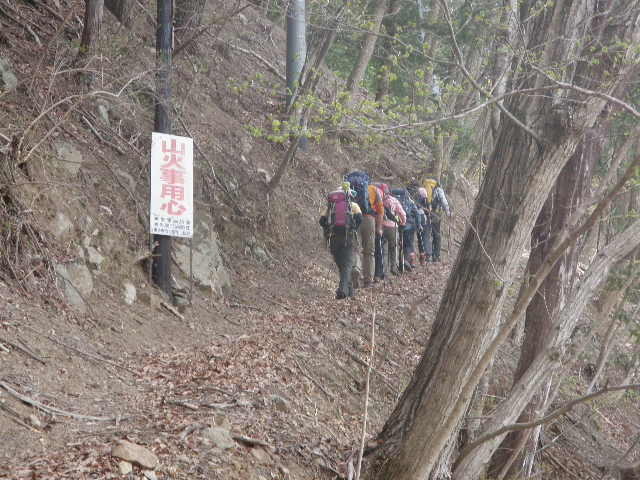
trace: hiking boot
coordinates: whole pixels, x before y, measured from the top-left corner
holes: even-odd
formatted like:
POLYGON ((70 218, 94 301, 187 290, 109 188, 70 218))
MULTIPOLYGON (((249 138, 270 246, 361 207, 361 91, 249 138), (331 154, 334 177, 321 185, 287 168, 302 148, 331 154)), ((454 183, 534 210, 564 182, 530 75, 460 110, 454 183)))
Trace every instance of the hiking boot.
POLYGON ((343 292, 341 290, 337 290, 336 293, 336 297, 335 295, 336 300, 339 300, 347 298, 347 295, 343 292))
POLYGON ((419 257, 419 259, 420 265, 424 265, 426 261, 427 257, 426 254, 422 253, 421 253, 419 257))

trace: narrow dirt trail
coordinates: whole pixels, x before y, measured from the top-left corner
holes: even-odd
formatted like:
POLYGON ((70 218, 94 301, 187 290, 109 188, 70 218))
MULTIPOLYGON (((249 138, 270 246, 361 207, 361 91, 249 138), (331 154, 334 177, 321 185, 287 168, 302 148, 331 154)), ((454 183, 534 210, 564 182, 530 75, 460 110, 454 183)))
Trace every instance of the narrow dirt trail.
POLYGON ((201 332, 201 341, 185 347, 172 347, 166 344, 123 358, 125 367, 136 373, 128 380, 129 387, 101 399, 100 411, 121 412, 121 421, 91 424, 70 421, 65 423, 66 435, 36 456, 26 455, 8 466, 9 476, 0 478, 30 478, 35 475, 51 478, 119 478, 116 460, 109 455, 114 440, 123 438, 148 447, 160 458, 157 478, 198 479, 332 478, 346 469, 345 461, 360 438, 372 316, 376 311, 376 336, 367 431, 374 434, 392 409, 424 347, 434 313, 450 267, 448 262, 423 266, 412 272, 359 292, 357 298, 340 302, 333 299, 337 274, 325 251, 320 249, 303 258, 312 258, 318 262, 287 261, 265 267, 242 265, 239 287, 231 298, 208 309, 209 318, 186 315, 186 321, 216 325, 201 332), (202 432, 217 426, 232 433, 236 441, 232 448, 220 449, 202 432))

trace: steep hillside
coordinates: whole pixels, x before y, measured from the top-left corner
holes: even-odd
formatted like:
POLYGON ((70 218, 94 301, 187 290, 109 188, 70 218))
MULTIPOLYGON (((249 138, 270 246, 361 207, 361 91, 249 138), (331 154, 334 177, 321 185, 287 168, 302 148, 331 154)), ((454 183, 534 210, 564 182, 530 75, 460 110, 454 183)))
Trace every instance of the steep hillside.
MULTIPOLYGON (((107 12, 98 51, 87 67, 94 75, 90 91, 80 84, 75 62, 84 2, 68 0, 40 3, 0 1, 0 173, 1 177, 0 322, 0 478, 127 478, 110 449, 123 438, 151 450, 160 461, 147 470, 135 465, 131 478, 201 479, 344 479, 361 439, 372 322, 375 318, 374 358, 368 402, 367 435, 377 431, 394 405, 421 353, 473 202, 473 187, 462 182, 451 194, 456 212, 444 261, 364 291, 354 301, 333 301, 336 275, 316 222, 326 190, 333 188, 346 170, 357 167, 401 185, 421 170, 420 160, 392 140, 371 146, 354 134, 341 139, 328 135, 299 153, 274 194, 266 195, 266 184, 285 154, 286 146, 251 135, 249 126, 266 130, 282 114, 285 33, 256 9, 225 1, 209 2, 204 23, 212 25, 175 57, 173 133, 194 137, 196 148, 196 235, 192 242, 176 242, 173 270, 180 302, 174 309, 148 281, 149 238, 147 234, 148 158, 153 119, 154 7, 140 3, 132 29, 123 28, 107 12)), ((595 478, 603 459, 587 457, 610 442, 610 454, 629 445, 633 418, 625 408, 635 397, 627 397, 621 406, 603 405, 599 411, 610 424, 585 455, 578 454, 594 429, 583 430, 580 421, 557 427, 567 433, 548 456, 572 455, 583 478, 595 478)), ((515 363, 517 345, 507 345, 495 363, 500 378, 507 378, 515 363)), ((328 74, 318 93, 325 100, 334 97, 337 80, 328 74)), ((568 478, 565 471, 549 460, 550 478, 568 478)), ((496 381, 490 398, 498 399, 508 388, 496 381)))

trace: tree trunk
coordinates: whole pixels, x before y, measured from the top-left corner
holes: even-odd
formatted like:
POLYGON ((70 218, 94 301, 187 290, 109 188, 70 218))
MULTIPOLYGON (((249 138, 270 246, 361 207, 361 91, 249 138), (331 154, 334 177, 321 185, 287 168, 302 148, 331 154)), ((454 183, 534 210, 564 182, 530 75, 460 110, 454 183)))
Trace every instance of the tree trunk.
MULTIPOLYGON (((513 50, 515 47, 518 22, 518 0, 503 0, 503 7, 502 24, 504 27, 499 35, 494 72, 494 77, 495 86, 493 90, 495 98, 506 94, 509 75, 509 67, 513 58, 513 50)), ((501 117, 500 112, 497 108, 490 109, 490 132, 495 140, 500 124, 501 117)))
POLYGON ((99 39, 103 13, 103 0, 87 0, 85 6, 84 21, 84 25, 80 44, 78 57, 86 60, 92 54, 99 39))
POLYGON ((394 50, 394 39, 397 32, 395 16, 394 13, 397 7, 398 0, 389 0, 389 4, 386 17, 382 20, 386 35, 383 39, 384 62, 377 75, 377 80, 376 101, 380 102, 391 93, 391 73, 393 68, 394 50))
POLYGON ((177 38, 185 38, 186 31, 193 31, 201 26, 202 22, 202 14, 207 0, 175 0, 175 13, 174 22, 175 34, 177 38))
MULTIPOLYGON (((605 99, 581 97, 575 98, 567 92, 557 92, 552 95, 514 96, 506 107, 520 121, 527 125, 527 131, 513 121, 503 121, 488 172, 481 187, 468 230, 441 301, 428 345, 410 382, 378 437, 379 445, 368 477, 377 480, 422 480, 430 475, 445 445, 454 436, 493 350, 487 353, 487 347, 497 333, 499 319, 516 266, 541 208, 562 169, 573 153, 584 131, 592 127, 605 105, 605 99), (571 116, 564 106, 572 105, 571 116)), ((586 9, 583 0, 550 5, 531 20, 532 36, 530 48, 547 60, 545 65, 562 64, 577 53, 564 45, 565 38, 576 39, 577 24, 584 21, 590 29, 590 35, 600 36, 605 25, 603 16, 593 16, 593 11, 586 9), (596 17, 598 25, 587 22, 596 17)), ((599 84, 605 71, 614 78, 622 66, 604 62, 597 71, 582 64, 567 80, 582 83, 590 88, 599 84)), ((545 86, 550 81, 536 72, 524 70, 519 73, 522 86, 545 86)), ((632 28, 633 22, 628 22, 616 29, 611 28, 606 31, 626 38, 624 27, 632 28)), ((476 476, 461 476, 468 480, 476 476)))
POLYGON ((367 68, 372 57, 384 15, 387 8, 388 0, 376 0, 375 3, 369 30, 365 35, 362 47, 360 51, 355 65, 347 81, 346 88, 349 93, 349 97, 346 104, 352 103, 355 96, 358 92, 365 75, 367 68))
MULTIPOLYGON (((596 128, 586 134, 576 151, 559 176, 555 188, 543 206, 531 235, 531 249, 527 269, 528 275, 533 275, 543 264, 554 242, 556 234, 560 232, 588 194, 594 165, 602 152, 603 140, 602 129, 596 128)), ((557 324, 559 312, 564 308, 566 300, 573 287, 578 258, 582 248, 578 245, 574 245, 565 252, 530 303, 526 311, 524 338, 522 343, 519 361, 514 377, 514 384, 518 381, 536 357, 543 349, 554 325, 557 324)), ((502 471, 516 447, 524 443, 523 436, 530 436, 531 432, 524 430, 509 435, 500 451, 500 455, 494 462, 494 466, 497 471, 502 471)), ((526 423, 544 413, 543 407, 544 403, 540 391, 538 396, 522 414, 517 422, 526 423)), ((528 447, 523 448, 536 451, 537 436, 533 435, 528 447)), ((512 475, 520 467, 516 462, 512 468, 512 475)))
POLYGON ((599 321, 603 323, 608 322, 596 364, 594 373, 590 383, 585 393, 588 394, 592 392, 597 384, 606 364, 610 352, 613 339, 619 325, 618 319, 615 314, 621 309, 627 291, 636 280, 633 270, 621 288, 608 288, 603 294, 604 299, 599 303, 600 307, 599 312, 599 321))
POLYGON ((112 13, 118 20, 122 24, 127 28, 131 28, 133 19, 132 14, 133 8, 135 4, 135 0, 104 0, 104 5, 108 11, 112 13))
MULTIPOLYGON (((594 261, 584 276, 579 287, 560 314, 561 322, 554 326, 551 336, 547 338, 545 347, 537 356, 513 387, 509 396, 501 405, 494 417, 484 425, 483 434, 496 431, 502 426, 514 423, 536 392, 547 379, 549 371, 553 371, 568 360, 563 357, 564 348, 577 324, 585 307, 594 293, 600 288, 607 278, 611 269, 637 247, 640 242, 640 221, 636 221, 631 227, 617 236, 611 244, 607 245, 594 261)), ((469 446, 466 451, 463 451, 454 471, 453 480, 465 480, 477 478, 477 474, 499 446, 506 433, 482 442, 482 434, 478 440, 479 444, 469 446)))

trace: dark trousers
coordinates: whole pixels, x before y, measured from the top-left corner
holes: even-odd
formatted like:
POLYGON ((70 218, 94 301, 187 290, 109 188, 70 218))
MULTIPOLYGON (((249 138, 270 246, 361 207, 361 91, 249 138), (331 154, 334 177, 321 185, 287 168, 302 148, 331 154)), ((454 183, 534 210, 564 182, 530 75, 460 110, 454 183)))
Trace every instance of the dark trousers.
POLYGON ((433 259, 437 261, 440 257, 441 243, 441 218, 438 214, 432 213, 430 215, 430 219, 425 229, 425 235, 426 241, 425 246, 426 254, 433 259))
POLYGON ((417 237, 418 250, 421 255, 425 253, 426 249, 426 227, 424 227, 416 231, 417 237))
POLYGON ((330 240, 329 245, 330 251, 339 270, 339 283, 336 295, 341 298, 348 297, 353 295, 353 290, 351 280, 353 265, 353 233, 346 234, 344 227, 335 227, 330 240))
POLYGON ((383 236, 376 234, 375 239, 375 248, 374 252, 375 266, 375 278, 384 279, 384 252, 383 243, 385 240, 383 236))
POLYGON ((410 254, 414 253, 415 249, 414 248, 414 238, 416 230, 415 228, 405 228, 402 233, 403 237, 404 250, 405 258, 409 258, 410 254))

